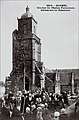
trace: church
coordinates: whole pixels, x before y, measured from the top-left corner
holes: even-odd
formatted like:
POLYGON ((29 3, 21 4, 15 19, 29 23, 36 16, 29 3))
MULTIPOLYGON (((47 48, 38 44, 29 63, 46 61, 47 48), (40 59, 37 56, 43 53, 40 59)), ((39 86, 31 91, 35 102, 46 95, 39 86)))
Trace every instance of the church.
POLYGON ((18 91, 19 90, 23 90, 23 89, 28 91, 29 90, 35 90, 35 88, 40 87, 41 87, 45 86, 43 85, 44 81, 43 76, 43 62, 41 62, 41 39, 37 36, 36 32, 37 28, 37 22, 33 17, 33 15, 29 12, 29 8, 27 5, 26 11, 27 12, 23 14, 19 20, 18 18, 18 29, 19 30, 15 29, 12 34, 13 51, 12 56, 13 54, 12 63, 12 72, 10 73, 10 77, 7 77, 6 80, 10 86, 10 88, 9 89, 14 92, 18 91), (41 85, 42 83, 42 86, 41 85))
POLYGON ((37 22, 33 17, 33 16, 30 12, 29 8, 27 5, 26 12, 19 18, 21 19, 17 18, 18 22, 18 30, 16 29, 13 31, 12 36, 12 70, 9 76, 7 77, 6 78, 6 83, 5 81, 6 86, 5 88, 7 93, 10 91, 14 92, 12 93, 16 93, 19 91, 25 90, 29 91, 29 90, 33 92, 39 88, 42 89, 44 89, 49 92, 51 91, 56 93, 60 93, 62 90, 69 91, 73 92, 73 94, 75 90, 76 91, 78 92, 79 88, 79 69, 69 70, 53 70, 49 71, 45 68, 43 63, 41 60, 41 40, 37 35, 37 22), (78 82, 75 82, 76 81, 78 82))

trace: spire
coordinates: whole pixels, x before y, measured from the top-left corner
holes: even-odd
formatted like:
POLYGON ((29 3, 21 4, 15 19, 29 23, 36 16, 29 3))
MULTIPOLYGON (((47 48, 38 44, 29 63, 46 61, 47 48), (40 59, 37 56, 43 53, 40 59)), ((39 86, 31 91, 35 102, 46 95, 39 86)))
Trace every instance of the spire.
POLYGON ((29 8, 27 4, 26 11, 26 13, 25 13, 20 17, 23 18, 33 17, 33 15, 29 12, 29 8))
POLYGON ((26 10, 27 15, 29 12, 29 7, 27 5, 26 10))

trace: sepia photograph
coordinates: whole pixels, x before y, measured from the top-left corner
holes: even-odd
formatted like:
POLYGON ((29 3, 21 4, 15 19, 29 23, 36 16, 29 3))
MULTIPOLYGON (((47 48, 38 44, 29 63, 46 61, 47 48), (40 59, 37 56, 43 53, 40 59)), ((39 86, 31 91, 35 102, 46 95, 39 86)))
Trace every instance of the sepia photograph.
POLYGON ((0 0, 0 27, 1 25, 0 34, 0 64, 0 104, 0 120, 79 120, 79 35, 78 31, 79 25, 79 1, 77 0, 20 0, 0 0))

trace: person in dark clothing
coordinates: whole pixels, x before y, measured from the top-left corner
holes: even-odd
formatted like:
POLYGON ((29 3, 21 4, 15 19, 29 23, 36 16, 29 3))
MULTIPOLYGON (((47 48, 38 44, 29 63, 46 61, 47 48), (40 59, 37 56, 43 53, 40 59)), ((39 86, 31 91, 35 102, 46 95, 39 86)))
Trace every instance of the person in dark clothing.
POLYGON ((75 104, 75 114, 78 110, 79 112, 79 98, 78 98, 75 104))
POLYGON ((62 109, 60 108, 65 108, 64 103, 62 99, 62 95, 59 95, 58 98, 59 102, 58 100, 58 104, 60 107, 58 108, 62 109))
POLYGON ((58 105, 59 101, 58 96, 56 93, 54 96, 54 110, 58 110, 59 104, 58 105))
POLYGON ((46 106, 43 108, 43 120, 51 120, 52 118, 49 110, 48 109, 48 104, 47 103, 43 104, 46 106))
POLYGON ((24 91, 23 89, 21 97, 21 103, 20 112, 23 114, 25 114, 26 110, 26 108, 28 105, 28 94, 26 90, 24 91))
POLYGON ((69 105, 68 100, 67 94, 64 90, 62 93, 64 101, 64 104, 69 105))
POLYGON ((24 109, 24 115, 26 112, 26 107, 29 107, 29 96, 26 95, 25 98, 24 109))
POLYGON ((23 113, 24 111, 24 95, 22 95, 21 98, 21 103, 20 112, 23 113))
POLYGON ((10 108, 9 110, 10 114, 10 118, 12 116, 14 109, 15 106, 16 108, 16 98, 13 96, 10 102, 10 108))
POLYGON ((12 101, 13 93, 10 91, 8 95, 9 102, 12 101))
POLYGON ((31 105, 31 111, 32 119, 35 120, 36 120, 37 109, 35 104, 31 105))
POLYGON ((4 96, 5 104, 8 105, 9 103, 9 99, 8 94, 5 94, 4 96))
POLYGON ((24 120, 37 120, 36 118, 36 114, 35 116, 36 112, 37 111, 33 111, 33 113, 31 112, 29 107, 26 108, 26 113, 24 117, 24 120), (35 112, 35 113, 34 114, 34 112, 35 112))

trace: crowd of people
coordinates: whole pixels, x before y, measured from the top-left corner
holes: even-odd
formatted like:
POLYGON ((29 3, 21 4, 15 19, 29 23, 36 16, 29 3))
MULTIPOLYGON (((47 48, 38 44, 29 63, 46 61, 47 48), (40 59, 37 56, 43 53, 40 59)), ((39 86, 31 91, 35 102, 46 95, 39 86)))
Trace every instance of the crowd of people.
POLYGON ((64 112, 65 110, 64 111, 65 107, 65 103, 67 105, 69 105, 68 100, 67 93, 64 91, 60 94, 57 93, 47 92, 43 89, 42 90, 38 89, 36 92, 32 93, 30 92, 32 91, 28 91, 24 90, 22 92, 20 91, 19 90, 18 95, 17 93, 15 97, 11 91, 7 94, 5 92, 5 94, 2 100, 3 101, 2 103, 2 107, 5 107, 9 109, 10 113, 10 117, 11 117, 13 113, 13 109, 15 108, 19 109, 20 113, 23 115, 27 116, 27 120, 54 120, 52 119, 54 115, 55 116, 53 113, 55 112, 56 115, 57 113, 56 111, 58 111, 62 109, 63 109, 64 112), (50 111, 53 111, 51 115, 51 112, 50 111))

